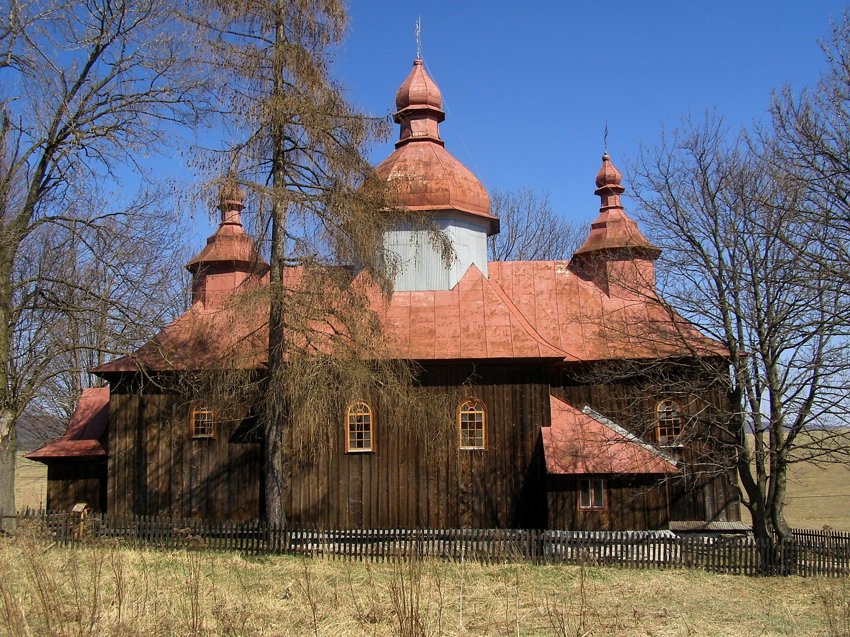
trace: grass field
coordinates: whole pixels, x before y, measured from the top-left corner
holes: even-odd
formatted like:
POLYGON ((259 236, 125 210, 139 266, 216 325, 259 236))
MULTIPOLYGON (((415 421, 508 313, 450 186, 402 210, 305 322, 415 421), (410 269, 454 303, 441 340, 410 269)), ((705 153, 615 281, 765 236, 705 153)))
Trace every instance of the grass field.
POLYGON ((23 458, 23 452, 19 452, 16 459, 15 492, 16 506, 18 510, 26 508, 40 509, 46 505, 46 492, 47 470, 44 464, 23 458))
POLYGON ((646 571, 575 567, 518 565, 486 566, 459 563, 427 562, 399 565, 273 557, 247 559, 241 555, 190 551, 169 552, 135 551, 107 545, 59 550, 23 532, 13 541, 0 539, 0 635, 153 635, 229 636, 340 635, 409 636, 464 635, 645 636, 850 635, 850 589, 847 581, 796 578, 753 578, 713 575, 697 571, 646 571))

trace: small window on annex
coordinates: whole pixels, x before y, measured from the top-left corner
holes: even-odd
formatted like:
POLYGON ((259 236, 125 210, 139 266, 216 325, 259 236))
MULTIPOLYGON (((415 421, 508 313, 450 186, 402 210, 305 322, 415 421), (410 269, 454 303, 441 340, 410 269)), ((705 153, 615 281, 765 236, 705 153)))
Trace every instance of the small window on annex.
POLYGON ((373 413, 371 408, 366 402, 357 402, 348 407, 346 418, 346 452, 368 452, 373 451, 373 413))
POLYGON ((458 412, 459 440, 459 445, 460 449, 484 449, 486 444, 486 418, 484 405, 480 400, 474 399, 470 399, 461 403, 458 412))
POLYGON ((676 402, 669 400, 665 400, 658 404, 656 408, 657 434, 657 441, 660 446, 675 446, 680 444, 680 438, 682 431, 682 419, 680 407, 676 402))
POLYGON ((193 404, 190 413, 189 419, 192 438, 215 438, 215 416, 214 411, 201 404, 193 404))
POLYGON ((579 510, 601 510, 605 508, 605 502, 606 498, 605 489, 605 480, 600 478, 592 478, 588 479, 581 479, 579 482, 579 510))

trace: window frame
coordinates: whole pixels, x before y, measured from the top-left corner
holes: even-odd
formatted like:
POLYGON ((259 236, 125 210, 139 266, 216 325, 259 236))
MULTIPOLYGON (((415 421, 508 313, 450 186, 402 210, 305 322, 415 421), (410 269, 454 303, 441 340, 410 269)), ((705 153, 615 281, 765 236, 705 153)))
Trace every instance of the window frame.
POLYGON ((488 417, 486 405, 482 400, 474 397, 469 397, 460 401, 458 405, 456 418, 458 437, 458 449, 464 451, 479 451, 486 450, 488 441, 487 428, 487 423, 488 417), (481 445, 464 445, 464 436, 463 434, 464 414, 481 413, 481 445), (479 409, 463 409, 467 405, 473 405, 479 409))
POLYGON ((587 478, 578 478, 578 489, 577 500, 578 510, 583 512, 594 511, 602 511, 607 510, 608 502, 608 494, 607 481, 605 478, 593 477, 587 478), (599 486, 601 493, 601 505, 595 504, 594 493, 596 484, 599 486), (584 490, 584 484, 590 485, 588 487, 589 502, 586 506, 583 502, 584 490))
POLYGON ((189 412, 189 421, 190 437, 194 440, 200 440, 215 439, 217 431, 217 420, 215 414, 215 410, 211 409, 203 403, 192 403, 189 412), (197 417, 201 415, 208 415, 209 432, 198 433, 197 417))
POLYGON ((375 415, 371 405, 365 401, 357 401, 348 405, 345 412, 345 424, 344 428, 345 434, 345 453, 357 454, 362 453, 373 453, 375 450, 375 440, 374 436, 375 430, 375 415), (352 447, 351 442, 352 424, 359 424, 352 422, 352 416, 357 417, 363 414, 353 414, 353 408, 364 405, 367 411, 368 419, 369 447, 352 447))
POLYGON ((655 411, 655 439, 658 446, 667 448, 683 446, 681 441, 683 432, 683 414, 681 406, 677 401, 670 399, 664 399, 656 404, 655 411), (667 405, 672 407, 671 413, 675 412, 675 417, 667 413, 662 414, 662 409, 668 410, 667 405), (662 427, 665 432, 676 430, 675 436, 668 433, 662 434, 662 427), (671 424, 676 421, 675 425, 671 424), (665 424, 661 424, 663 420, 665 424))

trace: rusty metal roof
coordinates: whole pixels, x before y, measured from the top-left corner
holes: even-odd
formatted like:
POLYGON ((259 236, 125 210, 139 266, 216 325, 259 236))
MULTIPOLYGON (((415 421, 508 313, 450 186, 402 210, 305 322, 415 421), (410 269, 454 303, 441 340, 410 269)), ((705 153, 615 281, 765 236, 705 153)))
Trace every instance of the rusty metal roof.
POLYGON ((385 327, 389 341, 393 347, 392 355, 399 358, 423 360, 527 358, 544 358, 562 360, 569 355, 545 340, 498 285, 484 277, 478 268, 472 265, 454 288, 448 291, 422 291, 397 293, 393 295, 386 314, 385 327))
POLYGON ((551 426, 541 428, 546 467, 549 474, 665 474, 678 472, 677 464, 674 459, 588 407, 580 410, 550 395, 551 426))
POLYGON ((62 437, 24 456, 29 459, 41 461, 48 461, 53 458, 105 458, 107 454, 106 444, 107 440, 106 432, 109 419, 109 403, 110 391, 108 387, 83 389, 74 412, 72 415, 65 433, 62 437))
MULTIPOLYGON (((374 289, 366 296, 383 321, 389 348, 387 354, 392 357, 427 360, 542 358, 567 362, 699 356, 723 356, 728 354, 721 344, 700 334, 691 324, 654 298, 635 299, 610 296, 571 270, 567 261, 536 261, 528 262, 489 262, 489 280, 473 264, 455 287, 447 291, 416 291, 395 293, 388 301, 374 289)), ((238 362, 241 367, 262 367, 267 336, 267 304, 254 292, 247 306, 236 301, 211 310, 197 304, 131 356, 123 357, 96 368, 95 373, 133 372, 143 368, 154 371, 217 367, 238 362)), ((287 287, 298 286, 298 269, 287 269, 287 287)), ((371 288, 361 275, 357 284, 371 288)))
POLYGON ((416 59, 411 71, 397 91, 395 121, 400 124, 400 132, 395 151, 375 168, 376 175, 390 185, 390 194, 398 205, 413 211, 453 210, 491 220, 489 235, 498 232, 498 220, 489 213, 489 196, 479 180, 444 148, 444 143, 439 134, 439 123, 445 119, 440 91, 426 71, 422 60, 416 59))

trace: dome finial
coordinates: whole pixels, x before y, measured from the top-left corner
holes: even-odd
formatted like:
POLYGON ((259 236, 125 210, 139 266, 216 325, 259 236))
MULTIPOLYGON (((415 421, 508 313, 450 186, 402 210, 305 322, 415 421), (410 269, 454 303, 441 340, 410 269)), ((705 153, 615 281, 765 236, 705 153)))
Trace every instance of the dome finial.
POLYGON ((396 147, 415 141, 432 141, 442 145, 443 143, 439 135, 438 124, 446 118, 442 108, 442 97, 438 87, 428 74, 421 59, 417 58, 413 63, 413 67, 395 95, 396 111, 393 119, 401 125, 400 136, 396 147))
POLYGON ((622 176, 620 172, 612 163, 609 155, 606 149, 602 157, 602 164, 596 176, 595 182, 597 187, 596 194, 603 197, 603 206, 614 205, 619 205, 619 195, 625 190, 621 185, 622 176), (605 198, 611 198, 610 202, 606 203, 605 198))
POLYGON ((416 46, 416 60, 422 60, 421 49, 421 16, 418 15, 415 28, 416 46))
POLYGON ((221 213, 221 225, 236 225, 241 226, 240 212, 244 207, 244 201, 245 193, 238 185, 236 181, 232 175, 228 175, 222 184, 219 195, 219 209, 221 213))

